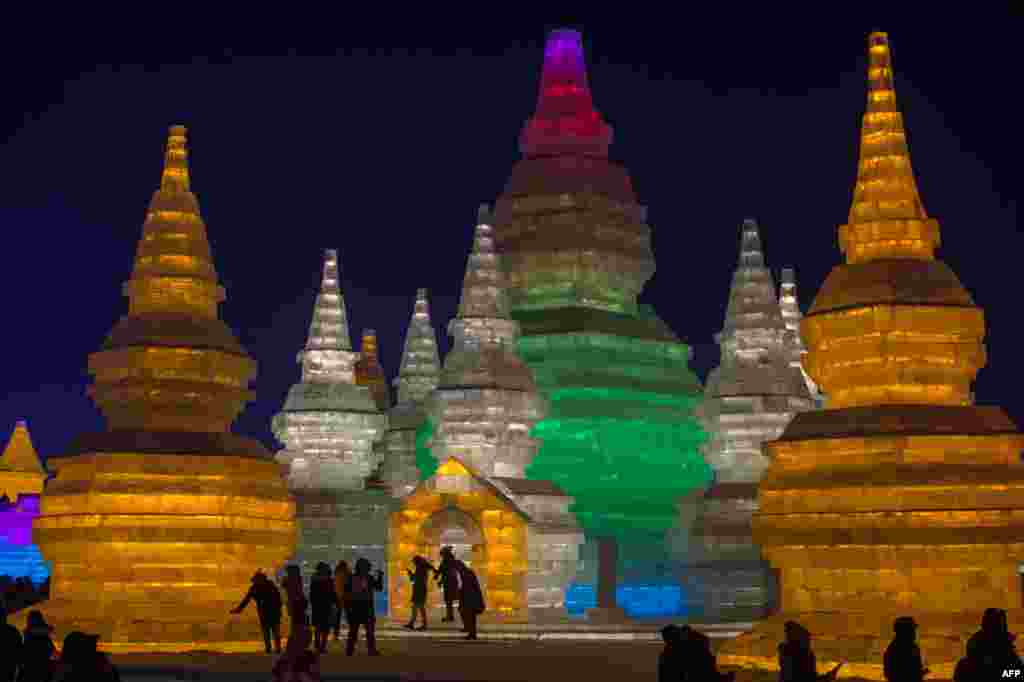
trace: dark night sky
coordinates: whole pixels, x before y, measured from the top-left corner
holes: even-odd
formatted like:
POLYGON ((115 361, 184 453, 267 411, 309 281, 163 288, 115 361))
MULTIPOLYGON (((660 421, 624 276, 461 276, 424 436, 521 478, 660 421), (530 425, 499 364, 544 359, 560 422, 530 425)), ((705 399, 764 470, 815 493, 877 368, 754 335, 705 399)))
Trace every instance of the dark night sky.
MULTIPOLYGON (((99 415, 85 395, 85 364, 127 305, 120 288, 129 274, 147 203, 158 185, 167 125, 188 125, 193 186, 202 208, 220 277, 229 294, 221 314, 260 364, 255 399, 235 427, 270 444, 269 422, 299 372, 293 358, 305 339, 324 248, 338 247, 353 341, 364 327, 377 328, 385 370, 395 373, 416 287, 428 286, 442 350, 447 350, 446 323, 455 311, 478 203, 494 201, 518 156, 517 135, 535 105, 544 37, 553 24, 513 27, 494 21, 486 31, 424 31, 411 35, 366 25, 358 36, 335 35, 336 44, 432 46, 181 52, 159 38, 140 48, 94 39, 56 59, 44 46, 4 46, 4 102, 0 117, 0 224, 4 237, 0 278, 4 331, 0 338, 0 441, 23 416, 43 456, 60 451, 77 432, 101 428, 99 415)), ((859 126, 865 98, 866 36, 875 27, 890 31, 898 96, 909 130, 910 148, 925 206, 941 222, 943 257, 987 313, 989 361, 976 386, 980 404, 1000 404, 1024 424, 1018 333, 1021 237, 1017 222, 1019 111, 1014 103, 1017 28, 1008 21, 981 25, 846 22, 739 26, 735 21, 658 35, 613 23, 582 24, 594 101, 616 132, 612 155, 630 169, 641 202, 648 205, 658 271, 641 296, 695 349, 694 366, 703 379, 718 356, 712 337, 721 325, 743 217, 758 219, 770 267, 795 266, 804 310, 839 257, 835 228, 846 220, 856 168, 859 126)))

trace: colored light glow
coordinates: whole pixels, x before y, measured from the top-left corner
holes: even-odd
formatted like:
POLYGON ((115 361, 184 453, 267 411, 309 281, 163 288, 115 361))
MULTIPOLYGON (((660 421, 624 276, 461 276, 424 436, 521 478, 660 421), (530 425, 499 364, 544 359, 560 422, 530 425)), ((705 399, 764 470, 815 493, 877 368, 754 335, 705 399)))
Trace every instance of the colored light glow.
MULTIPOLYGON (((616 588, 616 603, 632 618, 686 617, 692 612, 687 608, 683 588, 677 584, 620 583, 616 588)), ((597 590, 596 585, 573 583, 566 592, 566 610, 570 616, 582 616, 589 610, 597 607, 597 590)))

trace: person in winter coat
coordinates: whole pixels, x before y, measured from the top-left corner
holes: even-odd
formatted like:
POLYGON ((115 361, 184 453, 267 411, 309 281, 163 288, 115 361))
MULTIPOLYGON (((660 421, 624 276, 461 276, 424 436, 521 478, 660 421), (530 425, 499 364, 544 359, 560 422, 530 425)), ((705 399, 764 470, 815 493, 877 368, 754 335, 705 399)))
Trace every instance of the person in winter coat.
POLYGON ((28 613, 26 627, 24 634, 22 668, 19 682, 49 682, 53 674, 56 664, 54 659, 56 648, 51 638, 53 628, 46 623, 40 611, 34 609, 28 613))
POLYGON ((346 595, 345 591, 348 579, 352 574, 346 561, 342 560, 337 563, 334 576, 335 588, 340 606, 335 613, 334 624, 334 636, 335 640, 339 639, 342 617, 345 612, 346 595))
POLYGON ((383 591, 383 571, 378 570, 375 575, 371 575, 371 564, 366 558, 359 558, 355 565, 355 570, 346 587, 346 608, 349 624, 346 652, 348 656, 353 656, 360 626, 365 627, 369 655, 374 656, 379 655, 376 645, 375 632, 376 623, 373 592, 383 591))
POLYGON ((410 630, 414 629, 416 618, 419 613, 422 617, 422 625, 419 630, 427 630, 427 618, 425 606, 430 573, 437 574, 437 570, 423 556, 413 556, 414 571, 407 571, 409 578, 412 583, 412 608, 411 619, 405 627, 410 630))
POLYGON ((780 671, 779 682, 814 682, 835 680, 842 663, 838 665, 830 672, 819 675, 816 670, 816 659, 811 648, 811 635, 803 626, 793 621, 788 621, 784 624, 785 632, 785 641, 778 646, 780 671))
POLYGON ((281 654, 281 634, 280 629, 282 610, 282 603, 280 593, 276 585, 262 572, 257 572, 251 579, 252 584, 242 601, 231 613, 238 614, 242 612, 251 600, 255 600, 259 619, 265 643, 266 653, 271 654, 271 636, 274 642, 274 652, 281 654))
POLYGON ((98 635, 91 635, 75 631, 66 636, 54 677, 52 682, 120 682, 119 670, 109 661, 106 655, 97 650, 98 635))
POLYGON ((662 628, 661 633, 665 646, 659 655, 658 664, 658 682, 679 682, 684 679, 685 665, 685 657, 683 633, 678 626, 671 624, 662 628))
POLYGON ((476 575, 464 562, 457 560, 456 565, 458 572, 461 587, 459 597, 459 610, 467 633, 466 640, 477 640, 477 619, 485 610, 484 598, 480 584, 476 575))
POLYGON ((916 641, 917 624, 912 617, 906 616, 895 619, 893 627, 894 637, 886 649, 883 657, 884 673, 887 682, 922 682, 929 671, 923 665, 920 649, 916 641))
POLYGON ((7 610, 0 604, 0 682, 13 682, 21 662, 23 654, 23 644, 22 635, 15 626, 7 622, 7 610))
POLYGON ((446 609, 446 615, 441 622, 454 622, 454 602, 458 600, 459 589, 458 572, 454 552, 450 546, 441 548, 441 561, 435 575, 435 579, 443 589, 443 597, 446 609))
POLYGON ((735 673, 722 673, 718 671, 716 658, 712 652, 710 639, 702 633, 694 629, 687 627, 683 634, 685 658, 684 666, 686 682, 733 682, 735 673))
POLYGON ((272 681, 277 682, 320 682, 319 655, 314 651, 310 650, 311 636, 308 628, 299 628, 289 640, 284 655, 280 657, 273 667, 272 672, 272 681))
POLYGON ((1024 669, 1024 665, 1015 650, 1014 641, 1016 636, 1009 632, 1006 611, 996 608, 989 608, 984 613, 980 630, 968 639, 966 657, 959 661, 954 674, 954 682, 969 682, 973 680, 999 679, 1004 670, 1013 669, 1019 670, 1024 669))
POLYGON ((288 613, 293 632, 300 624, 305 626, 309 625, 307 614, 308 602, 305 595, 303 582, 300 567, 294 564, 287 566, 285 575, 282 584, 287 602, 288 613))
POLYGON ((334 609, 340 609, 340 605, 329 565, 321 561, 317 566, 316 572, 311 581, 310 590, 310 599, 312 615, 312 622, 315 632, 315 640, 314 647, 317 652, 322 653, 326 651, 329 635, 334 623, 334 609))

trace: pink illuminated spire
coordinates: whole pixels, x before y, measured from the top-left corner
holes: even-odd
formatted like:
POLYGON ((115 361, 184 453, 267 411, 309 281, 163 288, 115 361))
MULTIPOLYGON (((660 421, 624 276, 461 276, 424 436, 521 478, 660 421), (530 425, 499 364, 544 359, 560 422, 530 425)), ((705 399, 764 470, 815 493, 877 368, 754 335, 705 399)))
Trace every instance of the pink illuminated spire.
POLYGON ((525 156, 544 156, 562 154, 579 154, 590 156, 607 157, 612 135, 611 129, 601 118, 600 114, 594 109, 591 94, 588 88, 581 33, 573 30, 555 30, 549 36, 546 46, 539 98, 536 112, 523 129, 520 140, 520 149, 525 156))

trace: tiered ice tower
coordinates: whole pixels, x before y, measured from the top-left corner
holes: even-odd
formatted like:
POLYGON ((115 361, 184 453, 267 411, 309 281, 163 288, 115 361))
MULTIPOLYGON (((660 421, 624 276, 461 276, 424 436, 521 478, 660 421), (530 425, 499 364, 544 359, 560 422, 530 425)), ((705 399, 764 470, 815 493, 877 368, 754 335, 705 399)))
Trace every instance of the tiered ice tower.
POLYGON ((785 619, 799 620, 811 631, 820 667, 846 658, 848 675, 882 680, 881 660, 896 616, 911 616, 919 623, 918 642, 932 677, 948 679, 986 607, 1008 608, 1011 632, 1024 628, 1020 568, 1024 555, 1024 438, 1001 408, 973 406, 970 386, 978 370, 985 364, 984 315, 949 267, 935 258, 940 226, 924 211, 913 176, 902 118, 896 103, 888 39, 883 32, 869 37, 868 96, 862 131, 859 169, 848 223, 839 228, 839 243, 847 261, 832 270, 800 327, 809 351, 804 366, 828 397, 828 409, 798 414, 779 440, 766 445, 771 464, 760 489, 760 510, 754 520, 754 537, 771 563, 781 571, 781 612, 725 646, 719 661, 773 669, 785 619))
POLYGON ((785 267, 782 271, 779 299, 779 304, 787 332, 786 337, 786 343, 789 350, 791 366, 797 369, 803 377, 809 393, 817 408, 824 405, 824 399, 815 383, 807 373, 803 365, 803 358, 807 355, 807 350, 800 336, 800 323, 803 317, 799 304, 796 286, 795 269, 785 267))
POLYGON ((698 518, 694 526, 691 558, 698 562, 687 571, 689 580, 696 578, 698 603, 707 618, 747 620, 763 616, 775 598, 773 575, 751 537, 751 517, 757 506, 757 486, 769 464, 761 449, 764 442, 778 437, 796 413, 810 409, 814 406, 800 371, 792 365, 786 328, 776 295, 772 276, 764 261, 757 225, 752 219, 743 222, 739 263, 734 273, 723 330, 715 338, 721 350, 720 365, 709 373, 701 412, 711 439, 704 445, 704 455, 715 473, 715 482, 700 501, 698 518))
POLYGON ((37 584, 42 582, 50 575, 50 568, 43 559, 38 546, 32 543, 32 524, 40 510, 40 496, 43 492, 47 474, 33 446, 25 421, 18 421, 0 460, 0 575, 15 577, 27 577, 37 584))
POLYGON ((325 251, 323 274, 305 349, 296 356, 302 369, 301 382, 291 388, 281 413, 273 418, 273 434, 286 446, 276 457, 289 470, 289 486, 296 499, 300 536, 295 561, 301 565, 307 580, 318 561, 333 564, 343 558, 351 561, 362 555, 382 566, 390 499, 382 490, 368 489, 367 480, 378 466, 373 445, 384 437, 388 419, 375 402, 370 386, 357 384, 355 368, 360 356, 351 347, 345 304, 340 287, 337 250, 325 251))
MULTIPOLYGON (((517 323, 509 317, 502 266, 494 249, 492 221, 486 207, 481 207, 457 315, 448 326, 454 344, 445 359, 438 386, 428 401, 427 442, 433 461, 417 488, 405 499, 403 512, 396 514, 391 553, 392 570, 400 570, 415 552, 435 556, 441 545, 454 545, 458 555, 476 567, 485 589, 488 606, 501 619, 522 621, 541 613, 564 609, 565 591, 574 574, 583 537, 568 509, 573 500, 549 481, 526 480, 525 471, 540 444, 529 432, 547 409, 536 388, 530 370, 516 354, 517 323)), ((404 617, 409 598, 407 584, 392 586, 396 617, 404 617)))
POLYGON ((150 203, 130 280, 125 285, 130 310, 115 325, 99 352, 89 357, 89 370, 96 378, 90 393, 109 424, 106 432, 81 435, 65 454, 47 458, 57 475, 46 487, 33 533, 44 557, 53 563, 51 598, 40 607, 60 642, 73 629, 98 634, 103 647, 116 651, 261 651, 263 644, 256 613, 226 617, 257 569, 273 571, 295 550, 294 504, 272 455, 259 442, 232 434, 228 427, 252 395, 247 388, 257 368, 217 313, 226 293, 219 285, 197 200, 190 190, 184 126, 170 129, 161 184, 150 203))
POLYGON ((496 208, 495 238, 509 276, 508 296, 512 316, 522 325, 518 349, 552 408, 533 433, 544 443, 527 476, 555 481, 577 500, 576 513, 588 536, 580 589, 574 591, 574 609, 599 604, 605 613, 613 613, 618 592, 628 610, 636 614, 675 613, 679 606, 678 579, 668 574, 664 535, 677 519, 676 500, 686 492, 704 487, 711 476, 699 450, 704 434, 693 412, 701 397, 701 384, 688 366, 692 351, 647 306, 637 305, 637 296, 655 269, 644 208, 639 206, 627 171, 608 159, 612 131, 594 108, 588 84, 581 37, 576 31, 553 31, 547 43, 536 111, 519 138, 523 158, 517 162, 496 208), (617 579, 618 563, 626 570, 625 581, 617 579))
POLYGON ((385 441, 386 445, 381 477, 394 496, 400 498, 412 492, 421 479, 416 463, 416 433, 426 420, 426 401, 438 384, 440 373, 440 364, 436 336, 430 317, 427 289, 421 288, 417 292, 413 313, 407 330, 399 372, 394 382, 397 387, 397 403, 389 412, 389 425, 385 441))

